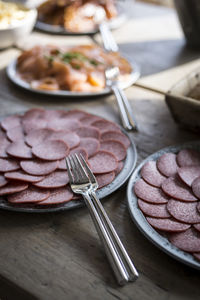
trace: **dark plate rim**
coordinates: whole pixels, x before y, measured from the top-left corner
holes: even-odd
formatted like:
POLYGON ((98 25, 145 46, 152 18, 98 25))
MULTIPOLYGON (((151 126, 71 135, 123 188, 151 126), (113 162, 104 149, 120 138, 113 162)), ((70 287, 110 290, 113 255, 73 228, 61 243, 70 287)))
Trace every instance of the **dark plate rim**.
POLYGON ((176 153, 182 149, 187 148, 198 150, 200 150, 200 141, 193 141, 182 144, 167 147, 160 150, 154 153, 141 162, 134 171, 129 180, 127 188, 127 201, 129 212, 133 221, 138 228, 147 239, 160 249, 175 259, 185 264, 198 270, 200 270, 200 263, 194 259, 192 255, 181 250, 176 247, 169 242, 168 239, 161 235, 147 222, 145 217, 139 208, 137 204, 137 199, 138 199, 133 190, 134 183, 140 178, 140 171, 143 165, 147 162, 151 160, 155 160, 159 157, 165 153, 170 152, 176 153))
MULTIPOLYGON (((137 152, 135 144, 132 137, 121 127, 122 132, 128 137, 131 143, 130 147, 127 150, 127 156, 124 162, 124 166, 122 170, 116 177, 112 183, 104 187, 97 192, 97 196, 102 199, 108 196, 114 192, 118 189, 127 181, 134 169, 137 161, 137 152)), ((85 206, 84 202, 80 200, 73 200, 66 203, 54 206, 37 207, 36 205, 30 205, 26 206, 22 205, 15 205, 9 204, 5 198, 0 197, 0 209, 18 212, 38 213, 42 213, 57 212, 62 211, 69 210, 85 206)))

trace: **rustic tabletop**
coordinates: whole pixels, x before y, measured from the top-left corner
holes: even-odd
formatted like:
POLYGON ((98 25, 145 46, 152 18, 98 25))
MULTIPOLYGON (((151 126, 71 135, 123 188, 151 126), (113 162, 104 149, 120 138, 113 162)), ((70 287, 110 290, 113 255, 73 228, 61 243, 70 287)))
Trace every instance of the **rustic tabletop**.
MULTIPOLYGON (((59 213, 39 214, 29 214, 0 211, 0 299, 43 299, 59 300, 66 299, 90 299, 109 300, 113 299, 134 300, 156 299, 160 300, 169 299, 200 299, 199 288, 200 283, 199 272, 180 263, 168 256, 152 244, 141 234, 132 221, 127 208, 126 185, 103 201, 104 206, 140 274, 139 278, 135 283, 131 283, 124 287, 119 287, 116 283, 89 214, 86 208, 59 213)), ((173 10, 150 5, 136 4, 129 13, 131 17, 126 24, 114 32, 114 37, 119 44, 122 52, 131 56, 141 65, 142 77, 138 82, 167 91, 172 84, 199 64, 199 52, 186 48, 176 16, 173 10)), ((139 125, 139 132, 130 135, 137 145, 138 157, 138 163, 152 153, 164 147, 177 143, 198 139, 199 136, 178 127, 173 120, 162 96, 134 87, 125 90, 139 125)), ((60 108, 65 109, 76 107, 97 114, 120 123, 115 100, 113 96, 88 100, 59 99, 36 96, 15 87, 6 77, 5 68, 10 61, 18 55, 19 51, 15 47, 0 52, 0 116, 20 112, 32 107, 60 108)), ((89 37, 66 37, 52 36, 34 31, 21 47, 30 46, 38 42, 74 44, 92 42, 89 37)), ((97 35, 96 40, 101 40, 97 35)))

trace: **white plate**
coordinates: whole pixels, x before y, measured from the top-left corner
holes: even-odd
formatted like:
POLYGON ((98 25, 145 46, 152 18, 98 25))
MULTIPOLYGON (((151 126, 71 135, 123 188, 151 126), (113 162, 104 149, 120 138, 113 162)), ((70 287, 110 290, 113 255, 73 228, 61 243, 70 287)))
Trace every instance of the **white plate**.
MULTIPOLYGON (((97 24, 97 28, 91 31, 87 32, 82 32, 78 33, 74 32, 71 32, 67 30, 63 27, 61 26, 57 26, 45 23, 38 20, 36 23, 35 28, 46 33, 52 34, 67 35, 74 35, 78 36, 83 35, 93 35, 99 32, 98 26, 97 24)), ((119 28, 127 20, 127 16, 124 11, 123 3, 118 3, 118 8, 117 6, 118 12, 118 16, 108 21, 107 20, 108 25, 111 30, 119 28)))
MULTIPOLYGON (((77 98, 82 97, 90 97, 101 96, 106 95, 111 93, 111 91, 108 87, 103 90, 98 92, 91 93, 93 92, 73 92, 65 90, 52 91, 40 90, 32 88, 29 83, 21 79, 16 70, 17 59, 14 59, 8 66, 6 71, 7 71, 8 78, 15 84, 20 87, 26 90, 42 95, 54 96, 65 97, 73 97, 77 98)), ((140 69, 137 63, 131 60, 128 61, 131 65, 133 71, 128 75, 124 81, 120 81, 119 86, 123 89, 125 89, 129 87, 135 83, 140 76, 140 69)))
POLYGON ((169 255, 181 262, 185 264, 200 270, 200 263, 196 260, 195 260, 193 256, 179 249, 170 243, 168 239, 158 233, 147 221, 141 210, 139 208, 137 203, 138 199, 133 190, 133 187, 136 181, 141 178, 140 173, 141 169, 146 162, 154 160, 155 161, 162 155, 169 152, 176 153, 183 149, 188 148, 194 149, 200 151, 200 141, 197 141, 169 147, 165 148, 151 155, 146 159, 136 168, 129 181, 127 189, 127 195, 129 211, 134 222, 141 232, 155 245, 169 255))

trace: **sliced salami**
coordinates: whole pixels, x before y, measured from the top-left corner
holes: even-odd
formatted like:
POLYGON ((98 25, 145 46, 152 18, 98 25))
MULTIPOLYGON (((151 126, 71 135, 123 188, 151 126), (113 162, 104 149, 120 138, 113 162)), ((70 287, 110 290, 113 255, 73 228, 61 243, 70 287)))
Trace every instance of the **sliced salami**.
POLYGON ((111 172, 109 173, 96 175, 96 179, 98 183, 98 187, 99 189, 103 187, 108 185, 109 184, 113 181, 115 177, 115 173, 113 172, 111 172))
POLYGON ((33 157, 32 155, 32 151, 30 147, 25 144, 24 140, 17 140, 17 141, 10 144, 7 148, 7 153, 11 156, 24 159, 29 159, 33 157))
POLYGON ((192 190, 195 196, 200 199, 200 177, 197 177, 192 183, 192 190))
POLYGON ((34 109, 30 109, 26 112, 25 113, 22 118, 22 121, 28 121, 32 120, 43 119, 45 116, 45 110, 41 108, 32 108, 34 109))
POLYGON ((45 177, 44 179, 36 183, 34 183, 34 187, 35 186, 42 188, 49 189, 55 188, 62 187, 68 184, 69 180, 68 175, 66 171, 55 171, 45 177))
POLYGON ((159 230, 167 232, 182 232, 190 228, 191 225, 182 223, 172 219, 167 218, 169 219, 157 218, 147 217, 147 220, 151 226, 159 230))
POLYGON ((100 139, 100 132, 97 128, 90 126, 82 126, 78 128, 75 131, 79 137, 85 138, 87 137, 91 137, 96 139, 100 139))
POLYGON ((189 167, 182 167, 178 169, 178 174, 182 181, 189 186, 191 186, 193 181, 198 177, 200 176, 200 166, 191 166, 189 167))
POLYGON ((118 162, 116 158, 112 153, 105 151, 99 151, 99 152, 89 159, 89 164, 93 173, 97 174, 108 173, 116 170, 118 166, 118 162))
POLYGON ((101 134, 101 140, 104 141, 110 140, 114 140, 118 141, 122 143, 126 149, 130 146, 130 142, 129 138, 122 133, 121 133, 117 131, 106 131, 101 134))
POLYGON ((70 188, 68 187, 63 187, 65 188, 60 188, 50 191, 50 195, 49 196, 47 199, 42 201, 36 204, 43 205, 54 205, 64 203, 69 201, 72 200, 73 196, 73 194, 70 188))
POLYGON ((46 128, 42 128, 40 129, 36 129, 29 132, 26 137, 26 143, 32 147, 35 146, 50 138, 54 132, 53 130, 46 128))
POLYGON ((196 230, 199 231, 200 231, 200 222, 199 224, 195 224, 193 225, 196 230))
POLYGON ((40 159, 45 160, 59 160, 65 157, 69 154, 69 149, 68 145, 64 142, 59 140, 47 140, 37 145, 32 148, 32 153, 37 157, 40 159))
POLYGON ((119 161, 121 162, 118 162, 118 166, 116 170, 113 172, 115 172, 115 176, 116 176, 120 173, 123 168, 124 164, 123 161, 119 161))
POLYGON ((40 189, 32 186, 27 189, 21 192, 11 195, 7 197, 9 203, 36 203, 44 200, 48 198, 50 194, 51 193, 47 190, 40 189))
POLYGON ((122 143, 114 140, 108 140, 106 141, 102 141, 100 144, 100 150, 103 150, 108 151, 114 154, 118 161, 124 160, 126 157, 126 149, 122 143))
POLYGON ((22 126, 21 125, 10 129, 8 129, 7 134, 7 136, 10 141, 14 142, 18 140, 23 140, 24 138, 24 134, 22 126))
POLYGON ((146 163, 145 164, 141 170, 141 175, 144 180, 151 185, 159 188, 166 178, 165 176, 164 176, 158 171, 157 166, 155 161, 150 161, 146 163))
POLYGON ((44 177, 45 176, 36 176, 30 175, 21 170, 16 171, 10 172, 5 173, 5 178, 10 180, 14 180, 28 182, 37 182, 41 181, 44 177))
POLYGON ((1 121, 1 125, 3 129, 7 131, 8 130, 15 127, 20 126, 21 122, 21 117, 16 115, 12 115, 14 116, 9 116, 5 118, 1 121))
POLYGON ((99 129, 101 133, 107 131, 114 131, 121 132, 121 131, 120 127, 116 124, 112 122, 102 119, 101 120, 93 121, 91 125, 99 129))
POLYGON ((1 158, 5 158, 9 156, 8 155, 6 151, 10 144, 11 144, 6 137, 2 137, 1 139, 0 137, 0 156, 1 158))
POLYGON ((177 172, 178 166, 176 160, 176 154, 172 153, 164 153, 157 161, 157 167, 160 172, 165 176, 168 177, 175 176, 175 175, 177 172))
POLYGON ((0 172, 5 172, 14 171, 20 169, 19 161, 11 158, 0 158, 0 172))
POLYGON ((88 157, 90 157, 97 153, 100 147, 100 144, 98 140, 93 138, 81 138, 79 146, 83 148, 87 151, 88 155, 88 157))
POLYGON ((186 223, 192 224, 199 223, 200 221, 200 213, 198 213, 197 208, 197 203, 195 202, 184 202, 171 199, 170 199, 167 204, 167 208, 169 212, 173 217, 179 221, 186 223))
POLYGON ((191 252, 200 252, 200 232, 199 232, 194 228, 190 228, 185 231, 186 232, 179 233, 175 233, 170 235, 169 239, 172 244, 184 251, 191 252))
POLYGON ((87 115, 89 116, 84 117, 81 119, 80 120, 81 123, 86 126, 89 126, 94 122, 98 120, 101 120, 101 118, 97 116, 93 115, 87 115))
POLYGON ((80 155, 81 154, 87 162, 88 158, 88 154, 87 152, 84 148, 78 147, 76 148, 72 149, 69 154, 70 155, 74 155, 75 154, 80 155))
POLYGON ((162 218, 169 218, 170 216, 169 212, 167 210, 167 205, 165 204, 156 204, 148 203, 140 199, 138 199, 138 205, 142 212, 146 215, 151 217, 162 218))
POLYGON ((70 132, 67 130, 63 131, 55 131, 51 136, 51 140, 61 140, 66 143, 69 147, 71 149, 72 149, 78 146, 80 142, 80 138, 77 134, 73 132, 70 132))
MULTIPOLYGON (((58 161, 48 161, 48 162, 37 159, 36 159, 29 161, 25 160, 20 162, 20 165, 23 170, 27 173, 33 175, 40 176, 49 174, 54 171, 55 171, 58 165, 58 161)), ((8 169, 7 171, 9 171, 8 169)))
POLYGON ((1 187, 5 186, 8 182, 3 174, 0 174, 0 187, 1 187))
POLYGON ((168 177, 162 184, 162 188, 165 193, 169 196, 176 199, 183 201, 190 202, 197 201, 197 199, 192 192, 190 188, 177 177, 168 177))
POLYGON ((88 114, 88 113, 77 109, 73 109, 75 110, 71 110, 66 112, 65 113, 68 119, 71 118, 71 119, 75 119, 80 120, 89 115, 88 114))
POLYGON ((81 126, 81 124, 78 120, 72 119, 60 118, 62 119, 56 119, 49 121, 47 127, 51 129, 58 130, 67 130, 71 131, 75 130, 81 126))
POLYGON ((190 149, 184 149, 180 151, 177 156, 177 161, 179 165, 179 166, 184 167, 191 166, 195 166, 200 165, 200 152, 190 149))
POLYGON ((198 201, 197 205, 197 209, 200 214, 200 202, 198 201))
POLYGON ((160 188, 154 187, 148 184, 142 179, 141 179, 137 181, 134 186, 134 191, 138 198, 142 198, 141 199, 150 203, 158 204, 162 204, 167 203, 169 199, 163 192, 160 188))
POLYGON ((11 194, 15 194, 14 193, 22 191, 28 188, 28 184, 27 183, 23 183, 17 182, 13 181, 15 182, 10 182, 6 185, 0 188, 0 196, 11 194))

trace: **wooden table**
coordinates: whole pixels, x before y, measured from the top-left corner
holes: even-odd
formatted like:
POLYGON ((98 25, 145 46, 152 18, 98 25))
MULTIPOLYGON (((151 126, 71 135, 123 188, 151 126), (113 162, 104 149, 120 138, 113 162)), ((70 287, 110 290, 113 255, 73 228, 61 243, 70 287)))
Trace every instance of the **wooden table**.
MULTIPOLYGON (((200 299, 199 286, 200 282, 199 273, 195 270, 185 266, 165 254, 148 241, 139 231, 133 223, 127 209, 126 194, 126 185, 104 201, 104 206, 130 255, 139 271, 140 277, 136 282, 123 287, 117 286, 101 245, 86 208, 59 213, 44 214, 29 214, 0 211, 0 298, 8 300, 20 299, 65 300, 77 299, 108 300, 116 299, 131 300, 200 299)), ((176 81, 195 67, 198 63, 199 52, 185 48, 181 32, 174 12, 169 9, 164 9, 138 3, 130 12, 132 18, 122 27, 113 33, 123 53, 131 55, 141 64, 142 72, 141 83, 166 90, 176 81)), ((140 128, 139 132, 132 135, 138 149, 138 163, 147 156, 163 147, 173 144, 198 139, 199 136, 180 128, 174 123, 162 96, 147 92, 132 86, 126 92, 129 99, 140 128)), ((11 113, 16 113, 32 107, 61 108, 78 108, 97 113, 106 118, 119 122, 116 103, 113 96, 92 100, 81 101, 57 99, 33 95, 17 88, 7 80, 4 67, 20 52, 13 48, 0 52, 0 116, 11 113)), ((89 38, 60 37, 34 32, 26 42, 26 47, 38 42, 54 42, 70 44, 76 43, 91 42, 89 38)))

